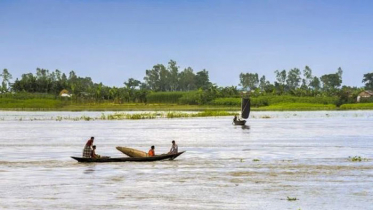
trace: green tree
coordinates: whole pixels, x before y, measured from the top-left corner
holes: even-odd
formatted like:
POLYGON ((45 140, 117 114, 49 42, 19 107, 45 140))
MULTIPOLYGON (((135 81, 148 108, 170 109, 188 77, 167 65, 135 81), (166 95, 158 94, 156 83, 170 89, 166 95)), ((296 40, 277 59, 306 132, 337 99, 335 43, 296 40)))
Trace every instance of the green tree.
POLYGON ((294 90, 299 87, 300 82, 301 80, 301 76, 300 78, 301 73, 299 69, 297 68, 293 68, 295 69, 291 69, 288 73, 288 75, 286 81, 288 87, 292 90, 294 90))
POLYGON ((312 69, 310 67, 306 66, 305 67, 303 71, 303 76, 301 88, 302 90, 309 94, 308 92, 310 92, 307 90, 312 89, 310 85, 314 78, 312 74, 312 69))
POLYGON ((312 73, 312 69, 307 66, 305 66, 305 69, 303 71, 304 81, 305 79, 304 83, 306 86, 310 86, 309 85, 313 79, 312 73))
POLYGON ((242 86, 243 89, 245 89, 249 88, 251 90, 255 90, 257 88, 259 81, 259 77, 257 73, 241 73, 239 76, 240 80, 240 84, 238 85, 242 86))
POLYGON ((159 83, 160 87, 160 91, 169 91, 170 89, 170 73, 166 68, 164 65, 160 65, 159 67, 160 69, 159 73, 160 77, 158 78, 160 78, 159 83))
POLYGON ((68 80, 67 81, 69 88, 70 86, 70 90, 71 90, 73 95, 76 95, 78 93, 77 88, 77 76, 74 71, 70 71, 69 74, 68 80))
POLYGON ((165 66, 161 64, 157 64, 156 66, 155 64, 151 70, 146 70, 146 75, 144 78, 145 81, 147 85, 151 90, 158 91, 164 91, 169 90, 169 84, 168 80, 169 76, 169 72, 166 70, 165 66))
POLYGON ((37 68, 36 71, 36 86, 37 84, 36 88, 36 92, 43 92, 48 93, 50 89, 50 85, 51 83, 49 75, 49 70, 45 69, 37 68))
POLYGON ((196 88, 200 89, 198 88, 207 89, 211 84, 211 82, 209 80, 209 75, 208 70, 207 72, 204 68, 203 70, 196 73, 195 80, 196 88))
POLYGON ((134 89, 140 85, 141 83, 140 81, 133 78, 129 78, 127 82, 124 82, 124 86, 125 85, 127 89, 134 89))
POLYGON ((341 81, 342 81, 342 77, 343 71, 340 66, 337 71, 337 73, 341 81))
POLYGON ((1 92, 8 92, 9 90, 10 85, 10 81, 12 78, 12 76, 7 69, 3 69, 3 71, 1 75, 0 73, 0 77, 2 77, 2 81, 1 92))
POLYGON ((324 90, 327 91, 333 91, 340 87, 342 83, 342 81, 338 73, 334 73, 336 74, 328 74, 321 76, 320 80, 321 80, 323 87, 324 90))
POLYGON ((259 85, 260 88, 263 92, 265 90, 266 82, 266 78, 264 74, 260 79, 259 82, 260 80, 259 85))
POLYGON ((170 74, 169 75, 169 80, 170 90, 172 91, 176 91, 178 90, 179 80, 178 76, 179 74, 179 65, 178 67, 176 61, 170 60, 168 64, 168 68, 167 68, 170 74))
POLYGON ((136 87, 138 87, 141 83, 140 81, 132 78, 130 78, 129 77, 128 82, 124 82, 125 85, 127 90, 128 95, 128 99, 134 101, 135 101, 135 94, 136 90, 135 92, 136 87))
POLYGON ((363 75, 364 79, 363 77, 362 83, 365 83, 365 89, 368 90, 373 90, 373 73, 368 73, 363 75))
POLYGON ((287 75, 286 70, 281 70, 283 71, 276 70, 275 73, 276 74, 276 78, 277 82, 275 82, 274 87, 278 95, 279 94, 283 94, 285 91, 285 86, 287 75))
POLYGON ((236 86, 231 86, 229 87, 222 87, 220 90, 220 96, 218 97, 235 97, 239 95, 239 92, 236 86))
POLYGON ((261 91, 263 91, 267 93, 269 93, 273 92, 274 88, 274 86, 268 81, 267 81, 265 76, 263 75, 260 79, 259 88, 260 86, 261 91))
POLYGON ((115 103, 119 102, 117 101, 118 99, 118 88, 114 86, 115 87, 110 88, 109 90, 110 98, 114 100, 115 103))
POLYGON ((286 79, 287 77, 286 70, 281 71, 281 72, 277 70, 275 71, 276 77, 276 79, 279 84, 284 85, 285 85, 286 79))
POLYGON ((309 87, 316 91, 318 91, 320 88, 320 81, 318 77, 314 76, 309 85, 309 87))
POLYGON ((180 90, 184 91, 188 91, 196 89, 195 88, 195 75, 192 68, 190 67, 189 67, 185 69, 179 74, 179 82, 180 90))
POLYGON ((102 92, 103 86, 103 85, 104 84, 100 83, 96 86, 96 98, 99 102, 101 99, 102 92))

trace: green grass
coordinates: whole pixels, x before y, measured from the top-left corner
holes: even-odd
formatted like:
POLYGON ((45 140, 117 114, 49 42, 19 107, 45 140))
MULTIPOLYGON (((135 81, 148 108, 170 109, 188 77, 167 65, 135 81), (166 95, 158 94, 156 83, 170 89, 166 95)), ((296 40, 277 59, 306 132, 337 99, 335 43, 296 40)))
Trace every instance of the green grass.
POLYGON ((157 117, 157 113, 146 113, 136 114, 118 113, 111 114, 105 115, 103 112, 100 118, 102 120, 117 120, 130 119, 134 120, 145 119, 153 119, 157 117))
POLYGON ((178 118, 195 117, 209 117, 226 116, 232 116, 238 113, 236 112, 219 111, 215 111, 207 110, 209 111, 205 111, 196 113, 189 113, 171 112, 167 113, 166 116, 168 118, 178 118))
POLYGON ((276 104, 264 107, 260 107, 253 110, 262 111, 288 111, 292 110, 297 111, 305 111, 324 110, 336 110, 336 106, 332 104, 326 104, 328 105, 320 104, 300 103, 279 103, 281 104, 276 104))
MULTIPOLYGON (((285 95, 281 96, 273 95, 267 96, 251 97, 251 106, 254 107, 259 107, 278 104, 281 103, 297 103, 318 104, 336 104, 339 98, 335 97, 301 97, 285 95)), ((241 106, 241 98, 218 98, 209 103, 212 105, 237 106, 241 106)))
MULTIPOLYGON (((182 99, 194 101, 193 97, 186 99, 190 96, 181 92, 176 92, 172 94, 156 94, 154 95, 160 98, 170 96, 170 101, 178 99, 179 102, 171 103, 129 103, 119 104, 107 102, 98 103, 80 102, 76 102, 73 100, 54 98, 50 95, 42 94, 36 94, 34 98, 29 94, 18 94, 10 96, 0 96, 0 110, 23 111, 170 111, 213 111, 240 112, 240 98, 224 98, 216 99, 208 105, 183 105, 179 103, 182 99), (180 94, 185 94, 179 98, 180 94)), ((296 111, 329 110, 373 110, 373 103, 344 104, 339 108, 329 102, 333 101, 335 99, 331 97, 320 98, 312 97, 274 96, 272 96, 278 99, 270 99, 266 95, 265 98, 269 100, 270 104, 266 106, 251 106, 253 111, 296 111), (316 103, 294 102, 273 103, 280 100, 288 101, 312 101, 316 103)), ((261 98, 266 99, 263 97, 252 98, 251 102, 254 103, 261 98)), ((229 115, 232 113, 220 113, 216 115, 221 116, 229 115)), ((211 117, 217 113, 204 114, 211 117)), ((170 117, 178 117, 171 114, 170 117)))
POLYGON ((340 109, 343 110, 372 110, 373 108, 373 103, 358 103, 354 104, 344 104, 340 106, 340 109))
POLYGON ((43 110, 54 109, 58 109, 62 108, 65 104, 65 102, 60 100, 45 98, 22 99, 8 98, 0 98, 0 109, 15 109, 19 110, 30 109, 38 109, 43 110))
POLYGON ((166 104, 115 104, 106 103, 102 104, 74 104, 65 106, 57 111, 209 111, 207 110, 214 111, 238 111, 241 109, 238 107, 225 107, 190 105, 166 104))
MULTIPOLYGON (((67 117, 57 116, 54 118, 50 118, 53 120, 60 121, 64 120, 79 121, 83 120, 87 121, 96 120, 137 120, 144 119, 167 118, 178 118, 201 117, 208 117, 227 116, 232 116, 237 113, 235 113, 223 111, 206 111, 194 113, 177 112, 173 111, 174 112, 160 112, 138 113, 134 114, 126 113, 122 113, 118 112, 113 114, 109 114, 101 113, 101 116, 95 117, 91 117, 83 115, 84 116, 76 117, 67 117)), ((35 118, 31 120, 46 120, 43 118, 35 118)), ((19 120, 23 120, 21 117, 19 120)))

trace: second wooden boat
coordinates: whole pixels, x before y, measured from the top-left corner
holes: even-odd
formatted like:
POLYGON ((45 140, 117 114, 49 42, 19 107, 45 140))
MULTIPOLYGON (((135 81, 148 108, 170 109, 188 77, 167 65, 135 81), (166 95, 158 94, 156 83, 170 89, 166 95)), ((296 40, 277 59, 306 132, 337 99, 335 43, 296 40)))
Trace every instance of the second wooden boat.
POLYGON ((126 155, 130 157, 147 157, 148 155, 147 153, 136 149, 125 147, 123 147, 117 146, 116 149, 126 155))

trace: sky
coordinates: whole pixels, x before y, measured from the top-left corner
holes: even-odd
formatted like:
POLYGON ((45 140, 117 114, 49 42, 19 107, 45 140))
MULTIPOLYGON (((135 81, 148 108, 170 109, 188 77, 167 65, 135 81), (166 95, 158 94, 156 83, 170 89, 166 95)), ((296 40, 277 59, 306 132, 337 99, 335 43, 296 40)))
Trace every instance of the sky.
POLYGON ((205 69, 209 71, 210 81, 220 86, 238 86, 240 73, 257 73, 261 76, 265 75, 272 83, 275 79, 274 70, 298 68, 302 71, 307 64, 316 76, 335 73, 340 66, 343 70, 343 85, 362 87, 363 74, 373 72, 373 0, 330 0, 326 1, 314 0, 305 1, 301 0, 200 0, 160 1, 133 0, 129 1, 109 0, 0 0, 0 69, 7 68, 15 79, 25 73, 35 73, 37 67, 52 70, 58 69, 67 74, 73 69, 79 77, 90 76, 94 82, 102 82, 106 85, 121 87, 128 78, 134 78, 142 81, 146 70, 157 64, 167 64, 170 59, 175 60, 182 69, 192 67, 195 72, 205 69))

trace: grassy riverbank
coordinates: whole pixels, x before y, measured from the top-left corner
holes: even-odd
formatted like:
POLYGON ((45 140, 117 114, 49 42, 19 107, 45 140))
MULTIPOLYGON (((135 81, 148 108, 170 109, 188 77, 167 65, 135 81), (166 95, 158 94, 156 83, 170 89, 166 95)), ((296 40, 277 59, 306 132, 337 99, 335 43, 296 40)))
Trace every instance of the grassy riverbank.
MULTIPOLYGON (((216 100, 209 104, 203 105, 190 105, 174 103, 121 103, 123 104, 104 102, 100 103, 78 102, 70 100, 46 97, 48 98, 27 98, 23 99, 11 98, 0 98, 0 110, 13 111, 240 111, 240 98, 228 99, 230 98, 216 100)), ((331 110, 373 110, 373 103, 366 103, 344 104, 339 107, 332 103, 332 99, 328 98, 322 99, 317 99, 297 97, 283 97, 282 102, 279 97, 277 98, 262 97, 260 98, 252 98, 251 102, 253 111, 296 111, 331 110)))
MULTIPOLYGON (((128 104, 112 104, 108 103, 92 104, 68 104, 50 103, 47 101, 30 104, 24 103, 20 103, 4 106, 0 106, 0 110, 7 111, 240 111, 240 107, 234 106, 203 105, 189 105, 167 104, 138 104, 134 103, 128 104)), ((340 107, 337 107, 332 104, 326 104, 294 103, 280 103, 267 106, 257 107, 252 107, 251 111, 310 111, 333 110, 373 110, 373 103, 355 104, 345 104, 340 107)))

